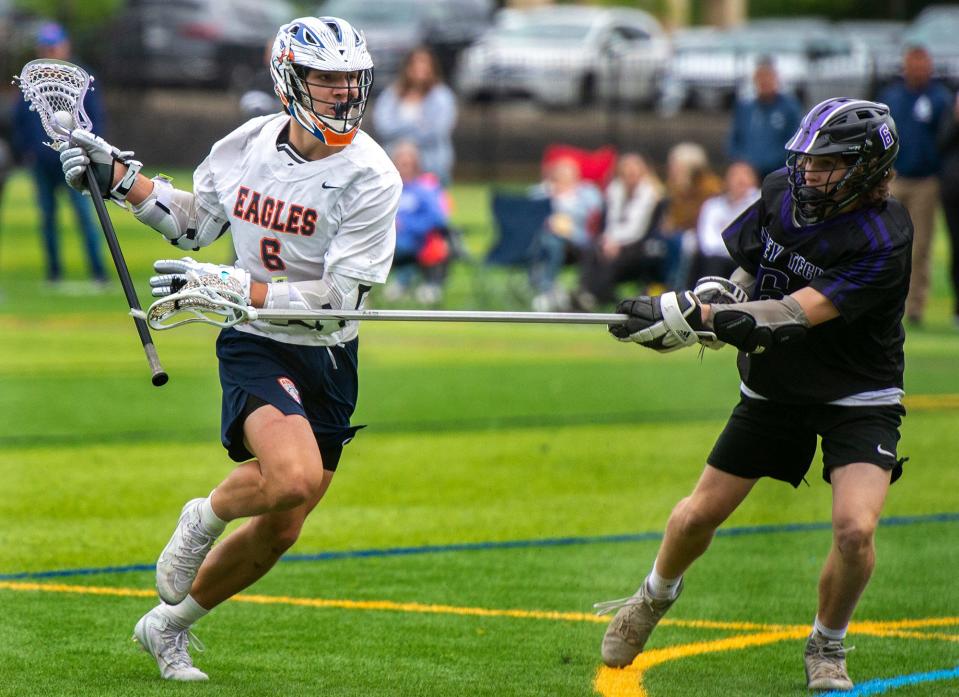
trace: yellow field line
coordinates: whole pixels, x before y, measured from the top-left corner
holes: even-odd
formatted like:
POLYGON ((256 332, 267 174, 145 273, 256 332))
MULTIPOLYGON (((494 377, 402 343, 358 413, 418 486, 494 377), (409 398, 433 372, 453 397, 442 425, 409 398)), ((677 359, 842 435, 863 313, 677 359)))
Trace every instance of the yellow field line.
MULTIPOLYGON (((593 686, 604 697, 648 697, 643 682, 644 674, 653 667, 675 660, 716 652, 739 650, 790 640, 802 639, 809 631, 808 625, 787 625, 701 620, 678 620, 664 619, 662 625, 685 628, 754 632, 708 641, 695 642, 651 650, 639 655, 633 664, 623 669, 599 668, 593 686)), ((388 601, 362 601, 248 594, 238 594, 231 601, 257 604, 373 611, 385 611, 579 622, 606 623, 609 618, 589 613, 484 608, 388 601)), ((930 633, 909 631, 922 628, 959 627, 959 617, 934 617, 889 621, 868 621, 851 623, 850 633, 881 637, 959 642, 959 635, 938 632, 930 633)), ((28 592, 66 593, 125 597, 156 598, 155 590, 65 584, 6 581, 0 583, 0 590, 28 592)))
POLYGON ((678 659, 715 652, 736 650, 769 644, 790 639, 800 639, 806 636, 809 630, 807 626, 798 626, 784 630, 743 636, 737 636, 706 642, 697 642, 648 651, 640 654, 632 664, 624 669, 600 668, 594 680, 594 689, 605 697, 646 697, 647 693, 642 683, 643 676, 651 668, 657 665, 678 659))
POLYGON ((903 401, 907 409, 918 410, 953 409, 959 408, 959 394, 947 394, 907 395, 903 401))
MULTIPOLYGON (((457 615, 462 616, 497 617, 594 623, 607 624, 610 618, 591 613, 482 608, 376 600, 368 601, 240 594, 231 599, 238 602, 338 609, 457 615)), ((128 597, 156 597, 155 591, 118 587, 101 587, 97 586, 9 581, 0 583, 0 589, 23 591, 101 595, 128 597)), ((685 628, 736 631, 769 631, 784 628, 777 625, 760 624, 748 622, 725 622, 702 620, 678 620, 664 619, 663 625, 685 628)))
MULTIPOLYGON (((600 668, 594 680, 594 688, 604 697, 648 697, 643 683, 643 677, 652 667, 671 661, 708 653, 736 650, 769 644, 781 641, 806 637, 810 630, 809 625, 800 625, 757 634, 735 636, 708 642, 697 642, 648 651, 640 654, 632 664, 624 669, 600 668)), ((849 629, 849 633, 887 638, 893 637, 897 638, 959 642, 959 635, 902 631, 902 627, 936 627, 959 626, 959 617, 947 617, 879 622, 875 621, 853 622, 849 629)))

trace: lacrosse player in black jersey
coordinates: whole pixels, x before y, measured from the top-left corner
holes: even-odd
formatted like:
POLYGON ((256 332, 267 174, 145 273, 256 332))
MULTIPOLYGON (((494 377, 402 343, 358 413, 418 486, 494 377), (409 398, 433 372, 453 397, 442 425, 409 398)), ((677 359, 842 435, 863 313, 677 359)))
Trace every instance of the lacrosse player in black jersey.
POLYGON ((821 436, 825 479, 833 488, 833 543, 820 577, 818 610, 803 656, 809 689, 850 690, 853 686, 846 669, 843 641, 850 619, 874 567, 874 533, 888 488, 901 475, 902 461, 895 455, 903 412, 903 312, 909 284, 912 225, 904 207, 887 195, 900 140, 885 104, 835 97, 812 108, 787 146, 786 168, 768 175, 763 184, 761 197, 723 232, 726 246, 739 267, 730 279, 702 278, 695 289, 624 300, 617 310, 632 317, 626 324, 609 327, 613 336, 664 352, 700 343, 716 349, 725 343, 737 348, 742 395, 710 455, 694 491, 674 508, 651 573, 631 598, 596 605, 606 612, 617 610, 601 644, 603 661, 614 668, 629 665, 641 651, 656 624, 680 594, 684 571, 707 549, 716 529, 730 516, 762 476, 798 485, 803 481, 821 436))

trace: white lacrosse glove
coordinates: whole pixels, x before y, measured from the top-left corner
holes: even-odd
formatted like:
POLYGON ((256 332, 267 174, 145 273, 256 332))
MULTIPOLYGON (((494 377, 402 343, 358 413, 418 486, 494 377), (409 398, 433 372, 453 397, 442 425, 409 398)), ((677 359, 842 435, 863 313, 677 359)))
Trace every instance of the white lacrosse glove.
MULTIPOLYGON (((717 276, 706 276, 698 280, 692 292, 695 297, 702 304, 719 305, 748 302, 749 298, 744 289, 729 279, 717 276)), ((715 339, 701 338, 700 343, 713 350, 720 350, 726 343, 715 339)))
POLYGON ((632 341, 661 352, 668 352, 693 345, 702 340, 716 341, 716 335, 704 327, 701 318, 700 303, 691 291, 683 291, 679 293, 670 292, 657 296, 641 296, 620 302, 616 309, 618 313, 629 315, 629 319, 623 324, 611 325, 607 328, 613 336, 622 341, 632 341))
POLYGON ((161 299, 154 302, 146 313, 148 322, 153 329, 167 329, 193 322, 201 322, 223 327, 229 327, 255 318, 256 311, 250 305, 250 275, 245 270, 230 266, 198 262, 188 257, 178 260, 159 260, 153 265, 158 274, 150 278, 152 295, 161 299))
POLYGON ((251 278, 249 273, 243 269, 231 266, 200 262, 188 257, 177 260, 159 260, 154 263, 154 270, 158 273, 150 278, 151 293, 155 297, 163 297, 179 292, 191 281, 201 285, 211 285, 203 281, 207 278, 213 277, 242 297, 246 304, 250 305, 250 292, 251 278))
POLYGON ((84 129, 74 129, 70 135, 70 142, 61 144, 59 149, 62 168, 66 182, 73 188, 82 192, 87 192, 85 173, 87 167, 91 168, 102 196, 121 203, 125 200, 143 164, 133 158, 133 151, 120 151, 100 137, 84 129), (113 185, 115 162, 119 162, 127 166, 127 172, 117 184, 113 185))

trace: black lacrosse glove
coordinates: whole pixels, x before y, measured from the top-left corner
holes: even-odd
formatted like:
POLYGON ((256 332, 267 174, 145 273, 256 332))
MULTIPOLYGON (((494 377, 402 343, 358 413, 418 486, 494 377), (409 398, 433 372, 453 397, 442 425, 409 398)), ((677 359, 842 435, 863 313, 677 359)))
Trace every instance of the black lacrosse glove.
POLYGON ((668 352, 696 344, 700 339, 715 340, 715 335, 704 327, 701 320, 700 303, 690 290, 679 293, 671 292, 656 296, 642 296, 621 301, 617 307, 617 312, 629 316, 625 323, 608 326, 609 332, 620 341, 632 341, 661 352, 668 352))

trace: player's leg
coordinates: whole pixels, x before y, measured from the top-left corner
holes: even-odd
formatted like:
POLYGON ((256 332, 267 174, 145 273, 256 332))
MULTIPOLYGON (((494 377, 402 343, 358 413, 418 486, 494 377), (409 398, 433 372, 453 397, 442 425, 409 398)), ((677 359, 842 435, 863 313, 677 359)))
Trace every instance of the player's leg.
POLYGON ((245 462, 234 469, 206 499, 194 499, 186 504, 174 533, 157 561, 157 586, 161 599, 172 606, 181 602, 189 592, 198 570, 227 522, 240 518, 292 510, 319 498, 327 485, 319 449, 307 418, 296 414, 286 415, 270 404, 261 404, 246 417, 242 426, 247 451, 257 455, 256 459, 245 462))
POLYGON ((890 472, 869 463, 853 463, 830 471, 833 490, 833 542, 819 580, 819 601, 816 619, 805 649, 807 684, 810 689, 848 690, 854 687, 846 669, 843 641, 855 607, 870 578, 875 562, 874 534, 890 482, 890 472))
POLYGON ((746 497, 757 480, 739 477, 707 465, 692 493, 677 504, 669 518, 664 538, 651 571, 634 595, 629 598, 597 605, 607 611, 619 608, 604 635, 601 652, 604 663, 612 667, 622 667, 630 664, 643 649, 655 626, 678 597, 682 589, 682 576, 692 563, 705 552, 718 528, 746 497))
POLYGON ((871 575, 875 561, 874 534, 890 483, 890 472, 869 463, 855 463, 832 470, 831 477, 833 492, 833 543, 819 582, 819 620, 827 627, 847 627, 856 605, 871 575))
POLYGON ((191 596, 202 607, 209 610, 262 577, 295 542, 308 515, 320 501, 331 483, 334 472, 324 467, 319 448, 307 421, 301 417, 284 415, 268 404, 256 410, 246 420, 245 429, 249 449, 258 455, 259 466, 255 475, 249 467, 238 477, 231 476, 214 491, 214 507, 219 511, 220 501, 230 518, 254 516, 216 546, 203 563, 191 590, 191 596), (294 507, 285 507, 291 502, 298 502, 294 507), (263 508, 257 513, 243 512, 263 508))
POLYGON ((901 464, 895 453, 899 437, 899 427, 904 410, 898 404, 876 407, 826 407, 821 410, 824 467, 833 490, 832 520, 833 524, 833 541, 820 577, 817 614, 803 655, 809 689, 851 689, 853 685, 846 669, 843 641, 856 605, 870 578, 875 562, 874 534, 890 484, 901 474, 901 464))
POLYGON ((677 598, 682 588, 682 574, 709 546, 716 530, 743 501, 760 477, 768 476, 798 486, 808 469, 816 449, 816 433, 803 422, 803 413, 797 408, 743 396, 736 406, 707 460, 708 464, 692 494, 677 505, 670 516, 662 544, 649 576, 631 598, 605 604, 607 609, 620 608, 603 637, 603 661, 610 666, 627 666, 642 650, 655 625, 677 598))
MULTIPOLYGON (((210 505, 210 499, 199 499, 186 505, 187 524, 178 526, 180 548, 176 554, 163 552, 170 558, 175 591, 184 588, 190 593, 176 605, 160 604, 145 615, 135 626, 134 639, 157 660, 162 678, 183 681, 206 680, 207 676, 194 667, 187 649, 191 638, 190 627, 217 605, 261 578, 296 540, 306 518, 320 500, 330 484, 337 462, 331 462, 331 470, 325 470, 315 437, 306 419, 297 415, 284 415, 271 405, 263 405, 248 415, 244 425, 248 449, 261 457, 237 467, 214 492, 237 517, 252 516, 244 525, 230 534, 208 556, 209 547, 216 536, 203 523, 203 508, 210 505), (195 543, 198 536, 200 544, 192 550, 201 555, 198 573, 191 567, 194 559, 184 557, 183 548, 195 543), (190 530, 194 527, 201 531, 191 537, 190 530)), ((176 532, 168 548, 179 540, 176 532)), ((339 449, 330 458, 338 460, 339 449)))
POLYGON ((707 550, 717 529, 735 510, 750 492, 757 479, 737 476, 707 465, 696 487, 690 496, 680 501, 673 510, 668 521, 663 541, 658 554, 654 569, 665 578, 679 578, 693 562, 707 550))

